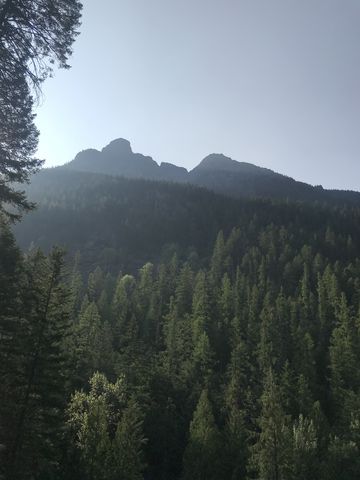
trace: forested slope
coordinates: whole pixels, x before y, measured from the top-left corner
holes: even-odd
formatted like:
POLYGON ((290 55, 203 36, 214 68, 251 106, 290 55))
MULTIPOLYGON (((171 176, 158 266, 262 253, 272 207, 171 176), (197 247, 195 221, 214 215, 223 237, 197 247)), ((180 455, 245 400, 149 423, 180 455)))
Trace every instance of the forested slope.
POLYGON ((356 207, 229 198, 194 186, 117 177, 58 169, 41 171, 29 188, 29 197, 40 205, 14 229, 21 245, 31 249, 21 254, 7 225, 1 224, 0 285, 2 311, 0 363, 2 384, 0 407, 2 470, 9 479, 104 480, 224 480, 313 480, 358 480, 360 473, 360 374, 360 210, 356 207), (35 246, 49 249, 58 242, 69 252, 65 265, 62 252, 56 249, 46 258, 35 246))
POLYGON ((10 257, 18 273, 3 285, 6 324, 2 322, 2 371, 19 372, 15 385, 13 374, 3 376, 2 394, 8 400, 0 404, 11 406, 5 413, 1 441, 12 454, 4 459, 16 478, 31 478, 85 479, 225 479, 359 479, 360 470, 360 406, 358 366, 360 359, 360 277, 358 213, 309 210, 287 205, 274 206, 247 204, 242 222, 225 236, 220 231, 208 259, 195 256, 182 260, 176 255, 155 264, 147 263, 135 274, 112 274, 98 266, 87 276, 82 275, 76 262, 65 277, 59 274, 59 252, 47 259, 35 252, 23 261, 6 228, 2 230, 2 266, 10 257), (16 290, 17 296, 6 294, 16 290))
POLYGON ((227 233, 234 227, 241 227, 246 245, 251 246, 261 230, 270 224, 289 228, 293 236, 293 241, 304 242, 313 237, 320 244, 327 229, 340 234, 346 244, 349 235, 353 237, 353 244, 357 245, 359 236, 358 211, 354 208, 329 207, 313 204, 272 202, 268 200, 236 200, 193 186, 170 183, 131 179, 57 169, 41 171, 34 179, 28 190, 29 199, 38 202, 38 208, 14 227, 19 245, 26 249, 33 245, 48 250, 55 244, 63 246, 72 255, 80 250, 83 268, 88 270, 98 265, 115 272, 124 269, 133 271, 149 260, 155 260, 174 251, 183 257, 191 254, 203 258, 208 256, 219 229, 227 233))

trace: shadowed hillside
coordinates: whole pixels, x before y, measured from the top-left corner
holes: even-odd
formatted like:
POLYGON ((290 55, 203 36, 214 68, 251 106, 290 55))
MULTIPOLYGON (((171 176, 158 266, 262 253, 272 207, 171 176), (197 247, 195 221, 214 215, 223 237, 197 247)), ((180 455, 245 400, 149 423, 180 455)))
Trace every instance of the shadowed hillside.
POLYGON ((132 271, 148 260, 155 260, 167 253, 176 251, 183 256, 192 255, 206 257, 219 229, 228 232, 234 227, 240 227, 246 233, 246 242, 250 245, 256 230, 270 224, 280 227, 292 225, 300 239, 302 234, 322 238, 329 226, 340 231, 346 245, 348 235, 358 235, 357 223, 352 223, 356 210, 325 207, 314 207, 308 204, 289 204, 261 199, 254 200, 230 198, 190 184, 178 184, 140 179, 133 179, 75 171, 63 168, 44 170, 34 177, 28 191, 29 198, 38 203, 38 208, 26 216, 14 229, 20 245, 26 249, 33 245, 49 250, 53 244, 63 245, 71 255, 80 249, 83 259, 82 263, 87 270, 97 264, 114 271, 124 268, 132 271))

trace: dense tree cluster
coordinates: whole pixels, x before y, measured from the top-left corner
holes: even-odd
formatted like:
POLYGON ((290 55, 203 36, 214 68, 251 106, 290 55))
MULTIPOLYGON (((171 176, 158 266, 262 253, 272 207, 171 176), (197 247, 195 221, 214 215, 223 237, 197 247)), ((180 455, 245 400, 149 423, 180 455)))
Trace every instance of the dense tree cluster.
POLYGON ((314 221, 316 210, 304 221, 304 212, 292 206, 292 222, 274 223, 257 222, 255 211, 251 220, 225 234, 219 232, 211 255, 170 256, 155 264, 147 263, 136 273, 114 273, 97 267, 87 275, 79 270, 79 257, 63 277, 60 270, 61 254, 55 250, 48 259, 36 251, 22 258, 5 226, 1 236, 1 355, 2 381, 1 420, 2 466, 10 478, 103 479, 204 479, 263 480, 358 479, 360 474, 360 379, 357 366, 360 360, 360 264, 355 235, 346 234, 345 217, 338 216, 338 228, 314 221))

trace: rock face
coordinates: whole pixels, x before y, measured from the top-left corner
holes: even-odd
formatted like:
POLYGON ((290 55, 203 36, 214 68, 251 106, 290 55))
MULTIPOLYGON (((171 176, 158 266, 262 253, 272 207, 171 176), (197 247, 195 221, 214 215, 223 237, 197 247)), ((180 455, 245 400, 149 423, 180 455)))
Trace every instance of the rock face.
POLYGON ((145 179, 184 182, 188 181, 188 172, 185 168, 174 165, 170 163, 163 163, 159 166, 150 156, 145 156, 141 154, 133 152, 129 141, 121 138, 111 142, 100 151, 93 149, 88 149, 78 153, 74 159, 63 167, 65 168, 80 171, 84 171, 94 173, 99 173, 111 175, 122 176, 129 178, 141 178, 145 179))
POLYGON ((87 171, 95 171, 100 172, 101 167, 101 154, 98 150, 92 149, 88 149, 82 151, 77 154, 73 161, 66 165, 67 167, 87 171))
POLYGON ((332 191, 326 190, 303 183, 265 168, 259 167, 249 163, 236 161, 222 154, 214 153, 207 156, 194 169, 189 172, 184 168, 165 162, 160 165, 149 156, 133 152, 129 141, 119 138, 111 142, 100 151, 93 149, 85 150, 77 154, 72 161, 60 168, 72 169, 72 170, 135 178, 182 183, 188 183, 207 188, 219 193, 235 197, 257 197, 279 199, 287 199, 293 201, 334 201, 338 203, 345 203, 360 204, 360 192, 332 191))
POLYGON ((125 156, 130 156, 133 154, 130 142, 129 141, 125 139, 120 138, 112 141, 106 146, 102 149, 102 153, 110 157, 113 156, 122 156, 127 157, 125 156))
POLYGON ((164 162, 159 166, 151 157, 133 152, 129 141, 121 138, 111 142, 100 151, 93 149, 88 149, 78 153, 74 159, 63 167, 79 171, 123 176, 131 178, 140 178, 172 181, 197 183, 197 180, 212 174, 222 172, 240 173, 243 175, 276 175, 274 172, 248 163, 236 161, 222 154, 212 154, 203 159, 192 171, 188 172, 184 167, 180 167, 168 162, 164 162))
POLYGON ((116 139, 103 148, 101 152, 93 149, 81 151, 73 160, 64 167, 79 171, 83 171, 113 175, 123 176, 131 178, 157 178, 157 171, 159 167, 157 163, 150 157, 140 154, 132 152, 131 146, 129 141, 124 139, 116 139))

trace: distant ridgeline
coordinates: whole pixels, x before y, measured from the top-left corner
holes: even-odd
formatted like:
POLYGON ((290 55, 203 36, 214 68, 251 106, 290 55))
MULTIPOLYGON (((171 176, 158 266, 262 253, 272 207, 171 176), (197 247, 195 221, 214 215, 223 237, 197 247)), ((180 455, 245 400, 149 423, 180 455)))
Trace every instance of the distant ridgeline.
POLYGON ((340 202, 360 204, 360 193, 351 191, 325 190, 320 186, 314 187, 310 185, 277 173, 269 169, 259 167, 249 163, 236 161, 221 154, 211 154, 202 160, 199 165, 189 172, 184 168, 168 163, 157 164, 152 158, 132 151, 130 142, 124 139, 116 139, 100 151, 93 149, 85 150, 77 154, 72 161, 60 168, 111 175, 123 176, 127 178, 137 178, 184 183, 188 183, 208 188, 216 192, 235 197, 255 197, 299 201, 340 202))
POLYGON ((240 227, 244 235, 244 245, 250 248, 267 227, 272 226, 277 229, 285 228, 290 231, 294 241, 302 245, 321 242, 333 232, 342 237, 345 245, 349 237, 354 244, 360 239, 357 205, 360 205, 360 194, 356 192, 329 191, 314 187, 250 164, 237 162, 221 155, 209 155, 191 172, 170 164, 158 164, 149 157, 133 153, 127 140, 115 140, 101 151, 87 150, 79 153, 73 161, 61 167, 46 169, 34 176, 28 190, 29 199, 38 203, 38 208, 22 220, 14 229, 19 245, 26 250, 32 245, 48 250, 55 244, 63 245, 71 255, 81 251, 81 270, 88 272, 97 265, 116 274, 119 270, 135 272, 144 262, 168 258, 175 252, 182 258, 207 258, 217 234, 222 229, 226 235, 235 227, 240 227))

